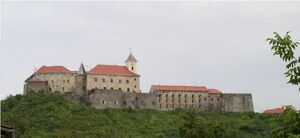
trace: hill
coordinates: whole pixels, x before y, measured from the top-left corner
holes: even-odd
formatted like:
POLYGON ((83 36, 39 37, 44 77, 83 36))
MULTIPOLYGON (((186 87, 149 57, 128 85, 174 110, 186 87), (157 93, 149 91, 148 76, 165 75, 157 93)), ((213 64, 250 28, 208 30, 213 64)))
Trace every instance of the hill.
MULTIPOLYGON (((187 111, 182 110, 168 111, 162 111, 134 109, 113 109, 97 110, 86 105, 84 101, 76 103, 65 100, 61 94, 53 93, 36 93, 32 92, 24 96, 22 95, 10 96, 1 102, 1 123, 14 126, 17 132, 17 137, 76 137, 80 138, 87 137, 168 137, 180 137, 180 129, 183 125, 185 121, 184 119, 187 111)), ((195 112, 197 118, 201 118, 205 128, 212 127, 208 124, 221 124, 221 130, 226 132, 221 136, 227 138, 240 137, 271 137, 271 129, 276 127, 280 124, 270 121, 277 116, 265 115, 258 113, 230 113, 210 112, 206 113, 202 112, 195 112)), ((212 129, 213 134, 215 129, 212 129)))

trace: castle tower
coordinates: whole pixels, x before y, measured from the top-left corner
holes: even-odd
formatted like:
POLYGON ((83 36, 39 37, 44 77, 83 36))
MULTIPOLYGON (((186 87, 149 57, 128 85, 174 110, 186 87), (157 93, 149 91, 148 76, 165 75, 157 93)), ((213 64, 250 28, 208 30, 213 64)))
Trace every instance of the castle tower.
POLYGON ((131 52, 130 53, 126 61, 125 62, 128 69, 132 72, 137 73, 137 66, 136 68, 137 61, 131 52))
POLYGON ((75 93, 78 95, 82 96, 86 93, 87 89, 87 74, 83 65, 83 63, 81 63, 79 70, 75 77, 75 93))

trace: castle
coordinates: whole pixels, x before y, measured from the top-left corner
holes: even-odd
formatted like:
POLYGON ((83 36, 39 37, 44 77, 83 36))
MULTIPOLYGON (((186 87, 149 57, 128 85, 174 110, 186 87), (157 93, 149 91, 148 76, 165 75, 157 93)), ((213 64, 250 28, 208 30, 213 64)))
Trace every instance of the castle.
POLYGON ((24 94, 30 91, 38 91, 59 92, 64 93, 69 92, 73 96, 69 96, 69 98, 74 99, 74 97, 85 97, 91 106, 98 109, 113 108, 147 108, 161 110, 173 110, 177 108, 193 108, 200 111, 214 111, 237 112, 249 112, 253 111, 253 103, 251 94, 233 93, 223 93, 216 89, 210 89, 203 86, 184 86, 162 85, 152 85, 150 91, 147 93, 142 93, 140 89, 140 76, 137 72, 137 61, 131 52, 125 62, 126 66, 112 65, 97 65, 87 72, 82 62, 78 71, 71 71, 63 66, 43 66, 33 73, 30 77, 25 80, 24 90, 24 94))

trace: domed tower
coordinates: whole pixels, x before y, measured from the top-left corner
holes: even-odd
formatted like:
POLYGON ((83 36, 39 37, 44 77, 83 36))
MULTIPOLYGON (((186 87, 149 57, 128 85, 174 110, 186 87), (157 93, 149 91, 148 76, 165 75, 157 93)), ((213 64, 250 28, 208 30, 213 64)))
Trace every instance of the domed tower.
POLYGON ((133 55, 131 51, 126 61, 125 62, 128 69, 132 72, 137 73, 137 65, 136 67, 137 61, 133 55))
POLYGON ((87 88, 87 74, 83 65, 83 63, 81 63, 79 70, 75 77, 75 86, 76 84, 75 92, 77 95, 84 96, 85 92, 86 94, 87 88))

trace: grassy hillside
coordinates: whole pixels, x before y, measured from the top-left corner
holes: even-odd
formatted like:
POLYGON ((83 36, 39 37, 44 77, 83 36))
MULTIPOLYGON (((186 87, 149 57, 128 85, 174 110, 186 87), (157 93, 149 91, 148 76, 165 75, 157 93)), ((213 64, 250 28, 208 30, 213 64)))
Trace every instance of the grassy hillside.
MULTIPOLYGON (((1 123, 11 125, 16 128, 18 137, 76 137, 80 138, 87 137, 163 137, 180 137, 179 129, 183 124, 183 117, 186 111, 182 110, 168 111, 164 111, 129 109, 113 109, 97 110, 87 106, 83 103, 75 103, 66 101, 61 94, 39 93, 30 93, 25 96, 18 95, 9 97, 1 102, 1 123)), ((224 137, 231 138, 236 137, 240 138, 247 137, 270 137, 270 130, 278 125, 269 120, 275 117, 256 113, 221 113, 213 112, 209 113, 197 112, 197 116, 203 120, 205 124, 216 122, 220 123, 224 126, 225 132, 224 137)))

